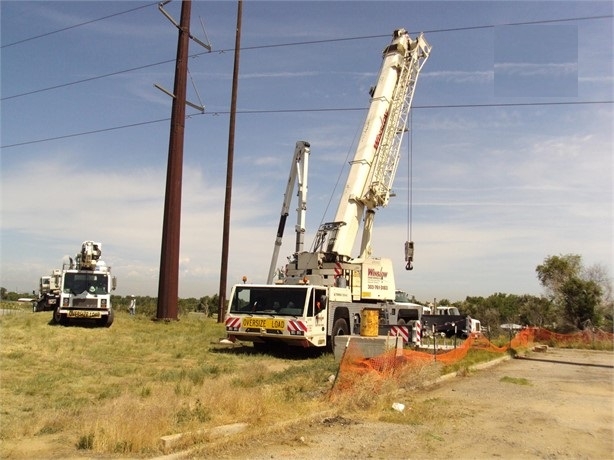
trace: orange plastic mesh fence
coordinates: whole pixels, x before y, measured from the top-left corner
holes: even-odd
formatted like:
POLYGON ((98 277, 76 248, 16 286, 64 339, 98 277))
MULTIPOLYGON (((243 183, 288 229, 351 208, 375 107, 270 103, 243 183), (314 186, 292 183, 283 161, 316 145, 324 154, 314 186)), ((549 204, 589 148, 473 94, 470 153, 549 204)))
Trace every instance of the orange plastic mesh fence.
POLYGON ((399 349, 393 348, 378 356, 368 358, 364 356, 358 343, 350 340, 341 359, 339 370, 333 391, 346 390, 353 386, 355 382, 368 375, 376 387, 378 381, 391 379, 401 375, 405 377, 413 372, 422 371, 425 366, 440 365, 450 365, 461 361, 471 349, 478 349, 503 354, 510 349, 528 348, 535 343, 543 343, 552 346, 569 346, 574 344, 593 345, 599 342, 606 342, 611 349, 614 338, 614 334, 601 331, 582 331, 572 334, 559 334, 540 328, 523 328, 506 344, 499 347, 492 343, 484 335, 472 336, 468 338, 455 348, 450 350, 417 350, 406 348, 399 349))

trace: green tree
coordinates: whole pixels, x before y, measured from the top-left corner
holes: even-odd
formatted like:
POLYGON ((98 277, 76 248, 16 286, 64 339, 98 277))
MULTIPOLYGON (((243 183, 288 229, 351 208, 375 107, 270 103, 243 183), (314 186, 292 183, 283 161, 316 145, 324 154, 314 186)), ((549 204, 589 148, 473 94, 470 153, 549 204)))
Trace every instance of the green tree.
POLYGON ((576 254, 566 254, 568 255, 550 256, 546 257, 543 264, 537 266, 536 270, 539 281, 546 290, 548 294, 555 301, 559 300, 561 286, 566 283, 569 279, 580 275, 582 268, 581 256, 576 254))
POLYGON ((217 314, 219 301, 219 298, 218 294, 211 296, 205 296, 200 298, 197 307, 197 311, 204 313, 207 317, 211 317, 215 314, 217 314))
POLYGON ((585 278, 591 280, 598 284, 601 290, 601 301, 597 308, 597 314, 603 322, 602 324, 605 329, 610 332, 614 332, 614 300, 612 280, 607 269, 604 265, 596 264, 585 270, 585 278))
POLYGON ((537 276, 553 303, 555 313, 559 315, 561 320, 556 323, 582 329, 589 319, 594 326, 600 326, 608 308, 603 304, 609 300, 603 298, 603 293, 611 292, 609 278, 604 270, 592 267, 588 269, 583 268, 581 256, 576 254, 566 254, 568 255, 547 256, 543 263, 536 267, 537 276))
POLYGON ((557 322, 559 320, 554 303, 549 299, 545 297, 538 297, 530 295, 523 295, 521 299, 519 314, 520 324, 552 328, 557 322))
POLYGON ((560 289, 560 293, 562 298, 563 306, 567 320, 574 326, 579 329, 584 329, 586 324, 600 324, 600 319, 596 312, 596 308, 600 301, 601 295, 601 289, 593 280, 584 280, 577 277, 572 277, 563 284, 560 289))

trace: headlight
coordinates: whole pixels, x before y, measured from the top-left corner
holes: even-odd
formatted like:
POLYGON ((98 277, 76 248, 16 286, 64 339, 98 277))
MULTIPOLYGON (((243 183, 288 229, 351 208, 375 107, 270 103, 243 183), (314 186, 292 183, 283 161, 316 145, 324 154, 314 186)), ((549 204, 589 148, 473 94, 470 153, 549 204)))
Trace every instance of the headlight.
POLYGON ((62 299, 64 300, 63 301, 62 303, 63 307, 68 307, 69 305, 69 299, 70 298, 66 297, 62 299))
POLYGON ((107 299, 101 299, 101 306, 102 308, 106 308, 107 304, 107 299))

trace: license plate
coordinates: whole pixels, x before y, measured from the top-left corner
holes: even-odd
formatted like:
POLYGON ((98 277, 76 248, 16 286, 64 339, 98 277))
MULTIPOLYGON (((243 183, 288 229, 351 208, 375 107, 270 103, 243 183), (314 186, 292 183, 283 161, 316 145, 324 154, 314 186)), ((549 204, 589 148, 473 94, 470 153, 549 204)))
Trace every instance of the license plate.
POLYGON ((285 320, 266 318, 244 318, 242 321, 242 328, 261 328, 268 329, 283 330, 285 327, 285 320))
POLYGON ((74 310, 70 310, 67 315, 67 317, 72 318, 100 318, 102 314, 98 311, 88 311, 74 310))

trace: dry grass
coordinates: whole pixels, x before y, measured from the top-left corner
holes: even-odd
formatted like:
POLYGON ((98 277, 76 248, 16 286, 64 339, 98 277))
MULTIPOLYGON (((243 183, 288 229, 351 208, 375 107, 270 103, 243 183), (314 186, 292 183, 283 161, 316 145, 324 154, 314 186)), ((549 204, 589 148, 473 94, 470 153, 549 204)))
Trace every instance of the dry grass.
POLYGON ((192 316, 168 323, 153 322, 149 318, 117 313, 116 320, 111 329, 77 326, 66 327, 49 325, 50 314, 26 312, 0 317, 1 338, 0 363, 2 411, 0 458, 18 456, 13 449, 17 440, 51 438, 60 439, 66 455, 83 453, 145 456, 160 453, 159 438, 165 435, 238 422, 260 425, 271 424, 291 414, 297 417, 328 408, 324 395, 330 386, 327 378, 336 371, 332 354, 304 360, 292 356, 271 356, 259 354, 246 347, 229 350, 217 347, 218 340, 225 336, 224 328, 213 320, 192 316))
POLYGON ((0 458, 100 456, 111 457, 148 457, 162 454, 160 438, 165 435, 190 432, 238 422, 248 423, 248 432, 235 438, 232 443, 247 442, 252 433, 265 429, 284 430, 284 426, 324 413, 351 414, 398 423, 420 423, 411 415, 429 412, 428 402, 402 415, 391 409, 391 403, 400 399, 409 405, 418 403, 412 397, 417 389, 441 375, 443 365, 430 363, 397 368, 392 378, 374 372, 352 376, 351 389, 332 392, 329 377, 338 371, 333 355, 278 354, 274 356, 257 353, 251 347, 223 348, 217 342, 226 335, 223 327, 213 319, 190 315, 173 322, 154 322, 148 317, 118 312, 112 328, 76 326, 63 327, 50 324, 51 312, 33 313, 26 308, 20 313, 0 316, 0 397, 2 401, 0 432, 0 458), (38 445, 40 454, 32 455, 32 445, 38 445))

